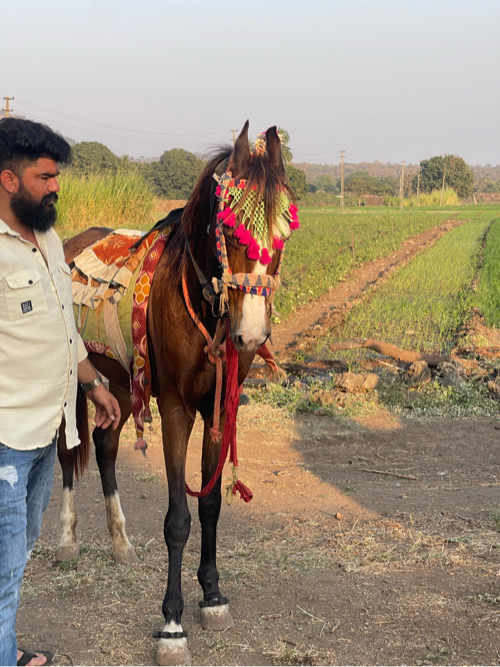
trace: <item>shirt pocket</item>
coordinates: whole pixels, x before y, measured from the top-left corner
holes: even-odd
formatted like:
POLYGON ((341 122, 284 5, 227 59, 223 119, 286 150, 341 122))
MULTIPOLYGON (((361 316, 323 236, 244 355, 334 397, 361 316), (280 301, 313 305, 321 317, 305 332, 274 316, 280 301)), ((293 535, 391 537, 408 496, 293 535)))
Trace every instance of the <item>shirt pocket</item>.
POLYGON ((9 275, 5 276, 5 301, 7 314, 9 321, 15 321, 25 318, 29 318, 38 314, 48 312, 48 307, 44 293, 41 274, 37 270, 34 269, 30 270, 21 270, 9 275))

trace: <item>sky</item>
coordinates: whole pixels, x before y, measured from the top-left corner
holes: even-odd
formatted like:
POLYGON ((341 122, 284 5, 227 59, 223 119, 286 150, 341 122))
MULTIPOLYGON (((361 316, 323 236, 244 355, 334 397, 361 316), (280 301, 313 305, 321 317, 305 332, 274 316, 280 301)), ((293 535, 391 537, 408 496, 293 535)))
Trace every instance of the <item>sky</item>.
POLYGON ((176 147, 201 154, 212 146, 227 143, 249 118, 251 138, 275 124, 289 132, 294 162, 337 164, 343 149, 346 162, 386 162, 414 164, 439 154, 456 154, 472 165, 500 164, 500 2, 493 0, 257 0, 251 2, 192 0, 53 0, 49 3, 30 0, 0 1, 0 98, 15 97, 9 103, 14 112, 45 123, 76 141, 100 141, 118 155, 153 157, 176 147))

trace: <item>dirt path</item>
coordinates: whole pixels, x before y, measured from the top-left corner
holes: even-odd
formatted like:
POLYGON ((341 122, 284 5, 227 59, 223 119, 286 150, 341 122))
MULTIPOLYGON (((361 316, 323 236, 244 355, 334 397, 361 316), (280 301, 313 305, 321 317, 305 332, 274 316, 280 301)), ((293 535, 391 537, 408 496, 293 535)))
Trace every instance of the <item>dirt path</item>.
MULTIPOLYGON (((198 602, 202 594, 196 579, 200 537, 195 500, 188 499, 193 521, 184 559, 183 592, 186 604, 182 623, 188 632, 194 665, 424 665, 443 664, 490 665, 500 662, 500 470, 498 451, 500 421, 489 418, 418 423, 383 419, 364 424, 309 415, 291 417, 277 408, 252 404, 241 407, 239 423, 240 479, 254 491, 252 503, 223 504, 219 528, 218 562, 223 595, 228 595, 236 626, 224 632, 206 632, 200 628, 198 602)), ((38 549, 27 569, 18 619, 19 644, 56 651, 56 665, 154 665, 155 643, 151 633, 162 627, 161 605, 166 585, 167 555, 162 535, 167 495, 158 419, 152 425, 148 460, 133 450, 133 428, 127 424, 119 456, 118 481, 129 536, 140 557, 139 565, 123 567, 113 563, 105 522, 105 510, 95 460, 77 488, 78 534, 82 545, 80 562, 58 567, 52 559, 59 533, 61 475, 57 478, 38 549)), ((344 292, 301 310, 294 325, 280 328, 274 345, 292 343, 299 323, 312 327, 331 304, 340 306, 388 267, 365 271, 366 275, 347 285, 344 292)), ((188 483, 199 487, 201 426, 197 421, 189 449, 188 483)))
POLYGON ((353 271, 340 286, 330 291, 318 299, 299 307, 283 324, 274 326, 270 348, 273 354, 278 360, 282 360, 290 355, 298 345, 302 348, 311 344, 317 332, 332 325, 341 318, 343 313, 359 301, 370 287, 383 283, 394 271, 424 249, 433 244, 446 233, 462 222, 451 218, 438 227, 426 231, 407 240, 400 249, 388 256, 364 265, 353 271))

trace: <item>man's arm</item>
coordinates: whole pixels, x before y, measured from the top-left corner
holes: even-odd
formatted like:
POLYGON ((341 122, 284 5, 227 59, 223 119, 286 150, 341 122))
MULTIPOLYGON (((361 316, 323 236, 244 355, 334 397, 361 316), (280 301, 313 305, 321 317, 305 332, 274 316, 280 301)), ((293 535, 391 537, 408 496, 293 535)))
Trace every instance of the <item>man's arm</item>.
POLYGON ((96 408, 95 417, 96 426, 106 429, 110 424, 115 430, 119 423, 121 414, 119 405, 117 400, 100 380, 99 374, 87 357, 78 363, 78 381, 83 385, 90 385, 84 388, 87 396, 94 404, 96 408), (93 382, 99 378, 99 382, 96 386, 92 386, 93 382))

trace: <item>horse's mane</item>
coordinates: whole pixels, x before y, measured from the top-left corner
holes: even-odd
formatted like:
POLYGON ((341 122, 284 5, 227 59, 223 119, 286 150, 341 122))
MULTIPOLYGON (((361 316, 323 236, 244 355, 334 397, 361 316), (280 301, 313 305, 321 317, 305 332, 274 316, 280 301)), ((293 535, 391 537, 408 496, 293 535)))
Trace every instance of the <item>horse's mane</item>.
MULTIPOLYGON (((294 195, 284 171, 279 169, 271 164, 266 156, 253 155, 246 173, 240 176, 248 181, 247 193, 256 185, 257 196, 264 198, 264 203, 270 231, 276 218, 277 201, 280 192, 285 192, 290 200, 294 201, 294 195)), ((218 165, 230 158, 233 149, 229 146, 222 146, 215 150, 209 158, 198 180, 186 205, 183 217, 183 228, 187 235, 193 234, 196 221, 196 210, 198 206, 207 197, 207 181, 211 186, 213 182, 213 175, 218 165)))
MULTIPOLYGON (((207 180, 210 185, 213 183, 213 175, 218 165, 228 159, 232 153, 231 147, 227 146, 221 146, 212 152, 189 198, 184 211, 183 218, 183 226, 185 233, 189 236, 194 231, 196 216, 196 210, 198 206, 206 197, 207 180)), ((207 213, 210 211, 207 207, 207 213)))

